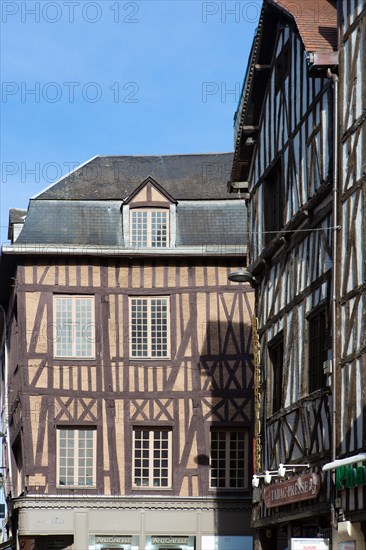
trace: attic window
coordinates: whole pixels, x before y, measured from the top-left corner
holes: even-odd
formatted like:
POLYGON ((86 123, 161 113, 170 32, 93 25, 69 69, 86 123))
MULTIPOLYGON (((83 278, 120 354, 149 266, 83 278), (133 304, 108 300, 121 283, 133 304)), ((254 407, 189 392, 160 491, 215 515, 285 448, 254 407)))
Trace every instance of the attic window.
POLYGON ((130 209, 131 244, 135 248, 164 248, 168 246, 169 236, 169 209, 143 208, 139 208, 137 209, 130 209))

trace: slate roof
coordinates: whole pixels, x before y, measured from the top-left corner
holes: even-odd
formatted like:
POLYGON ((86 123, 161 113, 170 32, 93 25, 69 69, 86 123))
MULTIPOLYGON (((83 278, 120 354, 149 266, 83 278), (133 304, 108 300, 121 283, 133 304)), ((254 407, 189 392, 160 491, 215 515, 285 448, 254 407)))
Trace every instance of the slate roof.
POLYGON ((194 202, 180 203, 177 208, 177 233, 176 242, 177 246, 182 245, 213 245, 217 244, 226 245, 239 245, 247 242, 247 222, 246 209, 244 201, 212 201, 203 203, 194 202))
POLYGON ((16 224, 23 224, 28 211, 24 209, 12 208, 9 211, 8 235, 8 239, 12 239, 13 227, 16 224))
POLYGON ((68 245, 85 246, 117 247, 121 251, 125 250, 122 208, 130 199, 149 175, 155 179, 161 192, 167 192, 176 206, 176 247, 185 247, 207 245, 246 245, 247 215, 245 201, 228 193, 226 184, 229 176, 233 157, 231 153, 200 155, 180 155, 153 157, 96 157, 30 200, 24 226, 14 245, 52 245, 61 248, 68 245))
POLYGON ((31 244, 35 243, 63 245, 99 245, 123 247, 121 201, 75 201, 53 200, 31 200, 28 212, 24 226, 15 244, 31 244))
MULTIPOLYGON (((111 246, 123 249, 124 245, 121 208, 123 204, 119 201, 82 201, 48 200, 31 200, 28 213, 24 227, 17 240, 16 245, 36 244, 91 246, 111 246)), ((177 246, 223 245, 246 245, 246 209, 244 200, 235 200, 219 201, 186 201, 177 204, 177 231, 176 242, 177 246)))
POLYGON ((9 211, 9 224, 19 223, 23 223, 25 218, 27 214, 27 210, 23 209, 11 208, 9 211))
POLYGON ((229 198, 225 187, 230 176, 233 158, 233 153, 147 156, 98 156, 92 159, 36 196, 37 200, 50 200, 54 199, 71 200, 122 200, 131 194, 140 183, 149 176, 153 178, 171 195, 177 200, 206 199, 218 199, 229 198))

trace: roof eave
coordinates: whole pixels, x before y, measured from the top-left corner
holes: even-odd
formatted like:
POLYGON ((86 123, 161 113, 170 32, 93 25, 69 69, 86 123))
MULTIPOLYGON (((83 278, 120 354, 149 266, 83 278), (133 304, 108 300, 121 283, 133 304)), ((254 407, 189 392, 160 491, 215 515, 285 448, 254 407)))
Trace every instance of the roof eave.
POLYGON ((115 246, 81 245, 58 245, 35 243, 33 244, 25 244, 3 245, 2 250, 3 257, 8 256, 22 256, 26 255, 39 256, 93 256, 144 257, 195 256, 200 256, 204 255, 213 256, 237 256, 245 255, 247 251, 247 245, 237 244, 229 245, 222 243, 205 244, 197 246, 178 246, 175 248, 153 249, 144 248, 138 249, 134 249, 115 246))
POLYGON ((282 6, 277 4, 275 0, 269 0, 263 3, 261 14, 258 27, 253 43, 251 56, 248 63, 247 77, 243 87, 238 109, 235 115, 235 125, 238 128, 235 137, 235 146, 233 164, 230 179, 227 185, 228 190, 231 194, 234 190, 232 185, 240 176, 240 168, 246 166, 249 170, 250 162, 249 158, 244 160, 240 158, 240 145, 243 139, 247 135, 253 135, 253 128, 250 133, 246 125, 247 110, 251 94, 253 94, 253 76, 259 54, 261 42, 261 38, 265 24, 264 19, 266 12, 266 7, 270 7, 288 17, 296 24, 297 32, 307 54, 309 61, 309 70, 312 76, 318 76, 320 72, 327 68, 333 68, 338 66, 338 51, 320 49, 316 51, 309 51, 305 44, 293 14, 282 6), (240 122, 237 121, 238 117, 240 122))

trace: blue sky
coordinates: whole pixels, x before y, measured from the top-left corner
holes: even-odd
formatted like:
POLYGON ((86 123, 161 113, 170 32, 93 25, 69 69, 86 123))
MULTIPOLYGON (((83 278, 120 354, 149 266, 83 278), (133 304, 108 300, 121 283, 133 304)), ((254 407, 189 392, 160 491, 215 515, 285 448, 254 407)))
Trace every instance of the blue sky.
POLYGON ((9 207, 25 208, 30 197, 49 185, 72 167, 98 155, 149 155, 231 151, 233 147, 233 119, 262 0, 206 2, 195 0, 149 0, 132 2, 119 0, 80 1, 11 1, 1 0, 1 169, 0 209, 1 241, 5 241, 9 207))

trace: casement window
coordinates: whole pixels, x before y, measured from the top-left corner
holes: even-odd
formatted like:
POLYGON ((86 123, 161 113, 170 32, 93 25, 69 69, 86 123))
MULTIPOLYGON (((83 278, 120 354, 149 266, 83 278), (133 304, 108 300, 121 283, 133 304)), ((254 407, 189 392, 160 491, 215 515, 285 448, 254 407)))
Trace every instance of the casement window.
POLYGON ((164 428, 149 429, 145 428, 135 428, 133 431, 133 481, 132 483, 134 487, 156 488, 171 488, 172 453, 172 429, 164 428))
POLYGON ((146 208, 142 209, 130 209, 130 223, 131 245, 136 248, 164 248, 168 246, 169 240, 169 209, 146 208))
POLYGON ((282 393, 283 371, 284 344, 283 335, 281 334, 268 344, 268 348, 271 365, 271 394, 272 414, 273 414, 280 410, 282 406, 282 393))
POLYGON ((211 458, 210 465, 210 488, 235 489, 247 487, 248 455, 248 432, 243 430, 237 431, 226 429, 213 429, 210 434, 211 438, 210 445, 210 454, 211 458))
POLYGON ((137 297, 135 298, 130 298, 130 356, 133 358, 168 358, 170 353, 169 344, 169 297, 137 297))
POLYGON ((95 358, 95 334, 94 311, 94 296, 61 295, 59 296, 54 296, 54 353, 55 357, 66 358, 95 358))
POLYGON ((284 47, 282 51, 279 55, 276 61, 275 66, 275 92, 276 94, 284 87, 285 79, 289 76, 291 65, 291 58, 290 39, 284 47))
POLYGON ((309 376, 308 382, 309 386, 309 394, 321 388, 325 387, 326 383, 326 377, 324 373, 324 367, 323 363, 327 360, 329 344, 329 332, 327 314, 327 310, 325 306, 318 309, 308 317, 308 322, 309 366, 308 370, 309 376))
POLYGON ((266 245, 273 240, 277 232, 283 228, 284 221, 283 220, 284 202, 283 198, 284 194, 282 176, 282 168, 281 161, 278 161, 266 177, 263 186, 263 196, 264 206, 263 210, 264 220, 264 229, 265 233, 264 238, 264 244, 266 245))
POLYGON ((96 487, 96 430, 92 428, 65 428, 62 427, 57 429, 57 485, 62 486, 96 487))

